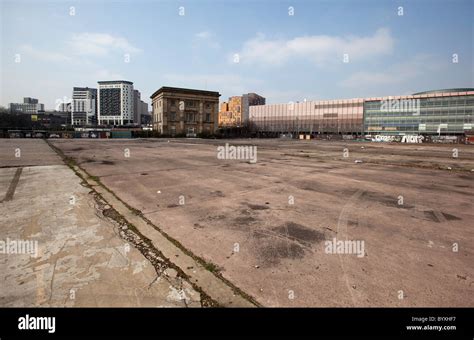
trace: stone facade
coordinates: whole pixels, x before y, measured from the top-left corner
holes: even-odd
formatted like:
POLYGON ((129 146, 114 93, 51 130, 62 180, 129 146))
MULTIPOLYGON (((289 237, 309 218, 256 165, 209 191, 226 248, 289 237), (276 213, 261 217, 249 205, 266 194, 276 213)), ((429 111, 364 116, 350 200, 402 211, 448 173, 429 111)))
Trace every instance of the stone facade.
POLYGON ((154 130, 166 135, 180 135, 195 136, 201 133, 213 134, 217 129, 219 102, 219 92, 169 87, 162 87, 150 96, 152 103, 152 124, 154 130))

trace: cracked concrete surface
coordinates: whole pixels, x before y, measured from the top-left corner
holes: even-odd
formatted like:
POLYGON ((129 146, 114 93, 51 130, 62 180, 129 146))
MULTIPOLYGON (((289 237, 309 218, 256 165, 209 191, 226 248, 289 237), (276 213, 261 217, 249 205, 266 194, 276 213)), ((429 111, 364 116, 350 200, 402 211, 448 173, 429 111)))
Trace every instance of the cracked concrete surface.
MULTIPOLYGON (((100 206, 89 188, 81 184, 81 180, 55 154, 42 140, 7 140, 2 142, 0 149, 3 158, 18 147, 26 151, 20 158, 8 163, 23 167, 12 200, 0 203, 1 226, 0 240, 26 240, 37 241, 38 247, 37 258, 27 254, 0 254, 0 307, 61 306, 96 306, 187 307, 201 307, 200 293, 194 290, 191 284, 166 269, 164 275, 158 276, 155 268, 140 251, 121 237, 119 225, 103 215, 100 206), (33 166, 35 159, 41 159, 40 166, 33 166), (28 152, 46 157, 28 157, 28 152)), ((6 195, 17 168, 0 168, 0 199, 6 195)), ((5 166, 5 159, 1 159, 1 165, 5 166)))
POLYGON ((7 140, 0 145, 0 200, 10 191, 13 200, 1 203, 0 210, 5 219, 0 238, 19 237, 26 233, 48 245, 49 257, 36 259, 0 256, 1 283, 0 305, 36 304, 36 298, 46 306, 59 294, 66 304, 72 280, 79 287, 73 305, 161 305, 206 306, 207 295, 222 306, 249 305, 242 292, 264 306, 388 306, 392 307, 473 306, 472 193, 473 189, 474 149, 458 144, 460 158, 452 158, 452 145, 398 145, 342 142, 259 140, 231 142, 258 145, 258 163, 221 161, 216 158, 216 146, 226 141, 151 140, 58 140, 50 142, 79 166, 73 167, 109 205, 102 207, 79 182, 79 178, 66 168, 44 142, 33 140, 7 140), (324 241, 335 239, 364 240, 365 257, 325 253, 324 241), (149 241, 133 237, 133 229, 103 218, 103 214, 111 218, 111 207, 149 241), (33 181, 32 172, 42 169, 30 166, 38 160, 40 165, 57 166, 33 181), (17 170, 13 166, 24 166, 15 192, 8 190, 17 170), (71 193, 72 189, 78 196, 74 210, 67 206, 71 193), (142 244, 149 242, 159 251, 150 255, 142 244), (22 159, 14 159, 14 150, 21 145, 22 159), (126 241, 135 244, 125 258, 126 241), (87 227, 74 220, 71 214, 87 222, 87 227), (344 147, 350 149, 350 158, 343 158, 344 147), (122 299, 109 298, 106 294, 125 295, 122 299), (124 158, 124 148, 131 150, 131 157, 124 158), (184 205, 178 204, 181 195, 187 200, 184 205), (295 204, 289 205, 289 195, 295 198, 295 204), (207 262, 195 264, 197 256, 207 262), (405 202, 400 205, 400 194, 405 202))
MULTIPOLYGON (((263 306, 386 307, 473 306, 474 287, 472 207, 474 148, 458 144, 459 158, 452 158, 453 145, 412 145, 334 141, 232 140, 168 139, 100 140, 85 139, 58 140, 50 142, 130 206, 141 212, 150 222, 194 254, 214 265, 223 277, 263 306), (217 147, 226 144, 258 146, 258 160, 256 164, 217 158, 217 147), (365 241, 365 256, 341 255, 325 252, 325 242, 335 239, 365 241), (124 157, 124 149, 130 150, 130 157, 124 157), (349 157, 344 157, 344 148, 349 150, 349 157), (402 206, 398 203, 400 194, 404 201, 402 206), (455 243, 459 246, 459 251, 452 251, 455 243)), ((176 259, 171 250, 169 258, 176 259)))

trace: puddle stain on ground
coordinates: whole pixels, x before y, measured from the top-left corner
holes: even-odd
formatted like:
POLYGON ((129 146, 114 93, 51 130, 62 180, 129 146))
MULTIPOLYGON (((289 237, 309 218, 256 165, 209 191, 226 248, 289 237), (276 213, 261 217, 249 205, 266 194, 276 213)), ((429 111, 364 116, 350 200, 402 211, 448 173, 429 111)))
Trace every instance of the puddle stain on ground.
POLYGON ((222 191, 218 190, 216 191, 212 191, 211 194, 212 196, 217 197, 225 197, 225 195, 222 191))
POLYGON ((362 199, 371 200, 369 201, 377 202, 386 206, 393 207, 395 207, 403 209, 410 209, 414 208, 414 206, 409 204, 399 204, 398 197, 386 195, 384 194, 372 191, 364 191, 360 197, 362 199))
POLYGON ((284 259, 296 260, 301 259, 305 256, 313 244, 317 244, 325 240, 325 235, 324 233, 293 222, 287 222, 268 231, 263 230, 259 231, 254 231, 253 236, 256 243, 254 248, 256 252, 257 257, 263 266, 274 266, 279 264, 284 259))
POLYGON ((340 196, 341 194, 344 196, 352 196, 358 190, 352 189, 334 190, 334 188, 321 182, 314 181, 295 181, 294 184, 295 187, 302 190, 316 192, 330 195, 335 196, 340 196))
POLYGON ((235 224, 240 225, 247 225, 250 223, 252 223, 258 221, 257 219, 251 216, 239 216, 233 220, 235 224))
POLYGON ((283 225, 273 229, 275 231, 281 235, 290 239, 294 239, 300 242, 307 243, 317 243, 323 241, 325 237, 324 233, 313 229, 308 228, 302 225, 292 222, 288 222, 283 225))
POLYGON ((287 242, 283 240, 271 240, 273 241, 268 241, 259 248, 258 255, 259 261, 265 266, 271 266, 278 265, 282 259, 290 259, 294 260, 301 259, 305 256, 305 249, 300 245, 296 243, 292 242, 287 242))

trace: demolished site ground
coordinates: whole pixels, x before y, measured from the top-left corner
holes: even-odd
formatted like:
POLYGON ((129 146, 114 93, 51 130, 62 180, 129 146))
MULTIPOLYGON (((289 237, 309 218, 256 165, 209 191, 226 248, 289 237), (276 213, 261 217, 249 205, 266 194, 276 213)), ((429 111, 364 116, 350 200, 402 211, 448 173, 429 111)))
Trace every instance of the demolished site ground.
POLYGON ((156 139, 116 140, 36 140, 12 139, 2 141, 0 165, 2 198, 7 196, 17 168, 23 168, 13 196, 1 204, 2 216, 6 216, 1 238, 37 237, 50 254, 42 259, 15 260, 1 254, 4 280, 9 283, 0 294, 1 305, 33 305, 39 301, 51 301, 58 305, 125 305, 325 306, 474 306, 474 214, 473 210, 474 174, 474 147, 466 145, 393 144, 331 141, 156 139), (217 147, 225 144, 257 146, 257 162, 217 159, 217 147), (363 255, 326 253, 325 241, 335 240, 364 241, 363 255), (66 299, 70 286, 75 286, 81 303, 66 299), (125 242, 129 243, 134 259, 119 254, 125 242), (128 298, 118 301, 106 298, 107 294, 122 294, 128 298), (75 191, 80 204, 70 205, 69 198, 75 191), (176 273, 170 278, 159 273, 161 268, 176 273), (103 216, 104 206, 109 207, 115 216, 103 216), (157 281, 160 286, 154 292, 149 290, 157 281), (32 295, 30 299, 21 299, 25 291, 32 295), (17 148, 22 150, 20 158, 14 156, 17 148))

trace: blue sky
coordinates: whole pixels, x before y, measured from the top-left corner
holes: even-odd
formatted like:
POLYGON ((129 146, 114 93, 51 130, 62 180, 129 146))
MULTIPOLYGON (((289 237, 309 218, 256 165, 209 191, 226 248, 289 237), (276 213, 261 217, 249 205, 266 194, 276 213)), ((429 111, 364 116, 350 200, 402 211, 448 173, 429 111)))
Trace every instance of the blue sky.
POLYGON ((135 88, 141 91, 143 99, 149 103, 149 95, 162 86, 186 87, 219 91, 225 101, 230 96, 254 91, 266 97, 268 103, 284 103, 290 101, 349 98, 405 94, 432 89, 458 87, 474 87, 473 25, 474 1, 451 0, 399 1, 372 0, 368 1, 272 1, 268 0, 248 1, 161 1, 149 0, 127 1, 45 1, 1 0, 1 105, 21 101, 24 96, 37 97, 51 110, 59 99, 70 98, 73 86, 97 87, 97 80, 125 79, 134 82, 135 88), (458 62, 453 64, 453 54, 458 54, 458 62), (403 16, 398 15, 399 6, 403 6, 403 16), (289 15, 289 6, 294 7, 294 15, 289 15), (184 15, 180 15, 180 6, 184 7, 184 15), (348 62, 344 64, 344 54, 348 55, 348 62), (74 15, 69 14, 74 5, 74 15))

